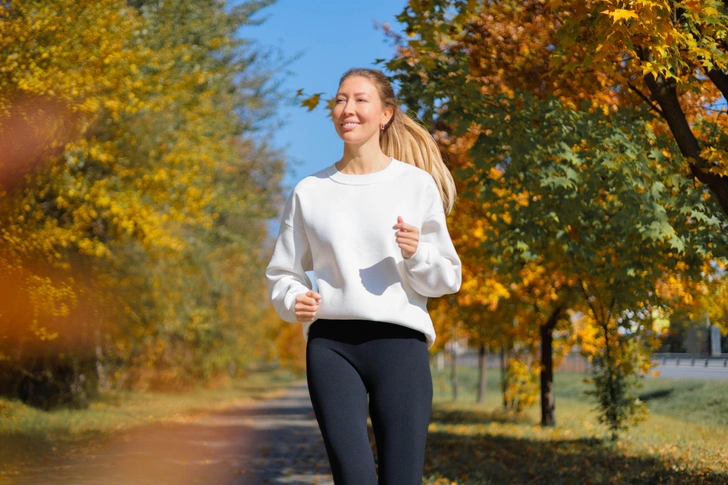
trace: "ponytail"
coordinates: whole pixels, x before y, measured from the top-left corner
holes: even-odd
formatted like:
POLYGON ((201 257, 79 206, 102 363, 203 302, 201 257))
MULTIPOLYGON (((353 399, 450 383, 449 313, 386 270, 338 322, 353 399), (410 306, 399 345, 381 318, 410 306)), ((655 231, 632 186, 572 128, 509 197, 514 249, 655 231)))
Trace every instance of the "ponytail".
POLYGON ((339 84, 349 77, 356 76, 365 78, 374 84, 380 96, 383 107, 389 107, 393 109, 393 115, 380 134, 380 146, 384 154, 400 161, 408 163, 428 172, 433 178, 439 190, 445 213, 449 214, 453 207, 456 196, 456 187, 452 176, 443 159, 437 143, 431 134, 421 125, 401 110, 395 96, 391 84, 385 75, 379 71, 371 69, 351 69, 342 76, 339 84))
POLYGON ((436 141, 426 129, 396 106, 392 118, 380 135, 380 147, 385 154, 394 158, 411 164, 430 173, 435 181, 440 193, 443 204, 443 208, 446 214, 450 213, 454 204, 456 196, 456 190, 453 178, 445 164, 436 141))

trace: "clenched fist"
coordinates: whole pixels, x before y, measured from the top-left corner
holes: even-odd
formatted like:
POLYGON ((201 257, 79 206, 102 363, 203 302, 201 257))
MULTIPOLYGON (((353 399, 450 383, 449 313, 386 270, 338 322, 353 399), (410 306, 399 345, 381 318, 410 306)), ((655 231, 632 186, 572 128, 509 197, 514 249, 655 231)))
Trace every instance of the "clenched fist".
POLYGON ((314 291, 311 290, 306 293, 297 296, 294 309, 297 320, 301 322, 307 322, 313 320, 321 302, 321 295, 314 291))
POLYGON ((406 224, 401 216, 398 216, 397 223, 392 229, 399 229, 396 233, 396 240, 398 245, 402 251, 403 258, 408 259, 416 252, 419 242, 419 236, 420 232, 418 228, 409 224, 406 224))

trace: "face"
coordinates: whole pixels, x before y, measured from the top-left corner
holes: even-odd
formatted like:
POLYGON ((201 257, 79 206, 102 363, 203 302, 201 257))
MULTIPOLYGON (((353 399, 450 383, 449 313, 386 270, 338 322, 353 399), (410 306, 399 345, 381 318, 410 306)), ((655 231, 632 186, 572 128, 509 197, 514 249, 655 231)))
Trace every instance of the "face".
POLYGON ((386 124, 392 116, 392 108, 384 109, 376 87, 367 78, 352 76, 342 82, 336 95, 332 118, 338 135, 347 143, 362 144, 374 138, 378 139, 381 125, 386 124))

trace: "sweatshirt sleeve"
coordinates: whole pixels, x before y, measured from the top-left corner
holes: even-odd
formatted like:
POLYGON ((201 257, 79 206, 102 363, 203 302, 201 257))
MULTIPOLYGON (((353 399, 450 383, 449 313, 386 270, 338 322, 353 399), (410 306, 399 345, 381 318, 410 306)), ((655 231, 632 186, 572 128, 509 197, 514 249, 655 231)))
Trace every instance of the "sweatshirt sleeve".
POLYGON ((420 230, 420 239, 416 252, 408 259, 404 259, 404 269, 409 283, 416 292, 424 296, 433 298, 457 292, 460 287, 462 279, 461 264, 449 234, 444 211, 439 211, 429 216, 424 222, 420 230))
POLYGON ((305 272, 313 270, 311 251, 309 243, 303 226, 296 195, 294 190, 287 202, 282 217, 279 232, 274 247, 271 259, 266 269, 266 276, 270 299, 275 311, 284 321, 297 322, 295 314, 295 307, 296 297, 307 292, 312 289, 312 284, 305 272))

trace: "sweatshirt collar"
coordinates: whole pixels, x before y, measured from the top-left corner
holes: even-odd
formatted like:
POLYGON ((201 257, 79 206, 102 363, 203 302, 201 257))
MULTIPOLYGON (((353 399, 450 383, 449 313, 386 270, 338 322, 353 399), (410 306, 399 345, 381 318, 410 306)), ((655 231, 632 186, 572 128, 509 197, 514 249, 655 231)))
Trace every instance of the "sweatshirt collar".
POLYGON ((391 162, 383 169, 379 171, 360 175, 343 173, 338 170, 335 163, 327 168, 327 175, 334 181, 342 184, 351 185, 366 185, 376 183, 387 179, 393 175, 397 170, 402 162, 392 158, 391 162))

